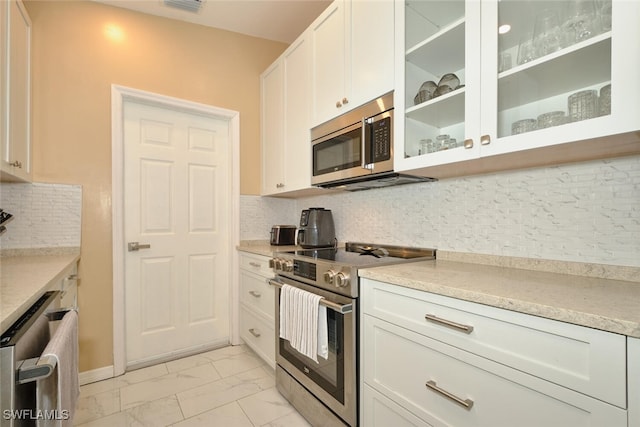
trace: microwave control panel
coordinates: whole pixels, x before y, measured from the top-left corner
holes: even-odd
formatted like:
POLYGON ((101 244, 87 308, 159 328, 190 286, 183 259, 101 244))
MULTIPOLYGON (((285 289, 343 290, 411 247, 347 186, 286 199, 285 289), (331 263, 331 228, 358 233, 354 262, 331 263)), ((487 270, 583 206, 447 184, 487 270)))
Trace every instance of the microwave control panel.
POLYGON ((372 162, 375 163, 391 159, 391 117, 385 117, 385 118, 375 121, 371 125, 371 137, 373 149, 373 157, 372 162))

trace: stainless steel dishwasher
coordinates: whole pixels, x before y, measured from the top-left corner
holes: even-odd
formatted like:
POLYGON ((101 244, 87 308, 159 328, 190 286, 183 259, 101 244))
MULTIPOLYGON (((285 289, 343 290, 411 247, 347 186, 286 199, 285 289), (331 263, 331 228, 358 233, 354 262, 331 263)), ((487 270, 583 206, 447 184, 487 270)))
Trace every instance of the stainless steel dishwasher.
POLYGON ((0 338, 0 426, 4 427, 25 426, 35 426, 37 417, 36 410, 36 380, 48 376, 55 367, 55 361, 40 357, 54 332, 55 323, 50 320, 58 320, 65 312, 58 311, 60 302, 60 291, 52 291, 46 293, 23 314, 0 338))

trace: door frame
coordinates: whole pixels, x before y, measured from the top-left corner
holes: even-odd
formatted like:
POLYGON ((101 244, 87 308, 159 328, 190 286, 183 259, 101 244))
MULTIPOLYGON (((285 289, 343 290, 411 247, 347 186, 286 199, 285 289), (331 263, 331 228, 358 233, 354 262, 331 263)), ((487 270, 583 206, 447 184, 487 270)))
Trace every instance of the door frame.
POLYGON ((113 84, 111 88, 112 118, 112 241, 113 271, 113 367, 114 377, 123 374, 126 368, 125 279, 125 258, 126 244, 124 236, 124 139, 123 135, 124 105, 125 101, 138 102, 189 113, 203 114, 212 118, 228 120, 229 126, 230 158, 229 170, 231 174, 230 185, 231 203, 229 209, 230 226, 228 232, 230 264, 229 276, 230 329, 229 333, 231 344, 240 344, 238 321, 239 317, 238 310, 238 255, 235 249, 239 243, 239 220, 240 178, 239 167, 240 143, 239 112, 113 84))

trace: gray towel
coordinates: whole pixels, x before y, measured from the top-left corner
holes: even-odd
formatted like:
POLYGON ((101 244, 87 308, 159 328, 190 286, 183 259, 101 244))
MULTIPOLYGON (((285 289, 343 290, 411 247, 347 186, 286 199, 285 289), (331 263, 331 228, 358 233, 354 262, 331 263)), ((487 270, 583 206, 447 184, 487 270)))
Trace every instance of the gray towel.
POLYGON ((45 414, 37 419, 38 427, 61 426, 72 426, 72 422, 76 404, 79 394, 78 369, 78 316, 76 311, 71 310, 64 315, 56 331, 40 357, 51 356, 57 360, 56 367, 50 376, 37 381, 37 409, 39 414, 45 414))

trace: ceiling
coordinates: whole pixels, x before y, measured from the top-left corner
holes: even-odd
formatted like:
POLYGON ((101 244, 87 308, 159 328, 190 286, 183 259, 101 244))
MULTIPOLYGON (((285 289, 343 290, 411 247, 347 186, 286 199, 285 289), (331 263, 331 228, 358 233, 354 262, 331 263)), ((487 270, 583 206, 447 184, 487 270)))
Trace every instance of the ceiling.
POLYGON ((149 14, 217 28, 290 44, 298 37, 331 2, 331 0, 202 0, 202 6, 197 13, 186 11, 165 5, 163 0, 93 0, 106 4, 149 14))

